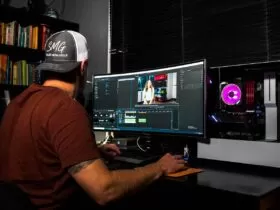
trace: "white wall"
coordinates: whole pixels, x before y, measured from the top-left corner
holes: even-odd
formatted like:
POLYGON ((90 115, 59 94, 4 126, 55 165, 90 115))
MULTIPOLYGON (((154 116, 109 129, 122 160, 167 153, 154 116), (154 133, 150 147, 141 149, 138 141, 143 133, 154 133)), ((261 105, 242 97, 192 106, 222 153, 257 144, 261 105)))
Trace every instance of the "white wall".
POLYGON ((233 162, 248 164, 257 165, 280 168, 280 143, 267 142, 247 141, 238 140, 222 139, 218 139, 212 138, 210 140, 210 144, 198 143, 198 158, 202 158, 214 160, 233 162))

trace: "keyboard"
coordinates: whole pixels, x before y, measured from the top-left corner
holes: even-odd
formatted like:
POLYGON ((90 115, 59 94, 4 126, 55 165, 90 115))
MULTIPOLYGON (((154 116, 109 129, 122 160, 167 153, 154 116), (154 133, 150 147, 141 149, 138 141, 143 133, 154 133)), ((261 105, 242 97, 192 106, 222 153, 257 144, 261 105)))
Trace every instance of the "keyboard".
POLYGON ((113 162, 109 162, 105 165, 107 165, 108 169, 113 170, 129 169, 132 169, 136 167, 137 165, 125 162, 117 161, 111 161, 113 162))
POLYGON ((147 153, 135 150, 123 150, 125 151, 121 151, 121 155, 116 157, 115 158, 116 161, 118 161, 133 164, 137 165, 148 164, 156 161, 161 157, 160 155, 150 154, 152 153, 147 153))
POLYGON ((118 156, 119 157, 115 157, 115 160, 119 161, 124 162, 135 164, 140 164, 144 161, 143 160, 135 158, 130 157, 118 156))

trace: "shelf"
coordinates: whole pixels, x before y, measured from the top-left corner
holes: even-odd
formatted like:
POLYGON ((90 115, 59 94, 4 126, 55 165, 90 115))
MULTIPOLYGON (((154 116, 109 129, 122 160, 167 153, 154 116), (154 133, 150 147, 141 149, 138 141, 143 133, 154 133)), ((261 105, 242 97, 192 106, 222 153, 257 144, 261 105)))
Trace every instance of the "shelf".
POLYGON ((267 71, 279 69, 280 61, 280 60, 276 60, 272 61, 261 61, 253 63, 248 63, 238 64, 223 66, 214 66, 208 68, 211 70, 230 69, 242 69, 246 68, 249 70, 265 70, 267 71))
MULTIPOLYGON (((1 5, 0 6, 0 22, 8 23, 14 21, 18 23, 23 27, 32 25, 33 26, 39 26, 45 24, 50 30, 50 34, 61 30, 70 30, 79 31, 79 24, 72 22, 46 16, 29 12, 26 7, 21 8, 17 8, 1 5)), ((37 64, 45 58, 45 54, 43 50, 38 49, 33 49, 15 46, 10 45, 0 44, 0 54, 4 54, 8 55, 11 60, 14 61, 26 60, 28 64, 37 64)), ((8 90, 12 93, 20 93, 29 86, 16 85, 6 84, 0 84, 0 89, 2 93, 4 90, 8 90)), ((42 37, 38 37, 39 44, 42 40, 39 39, 42 37)))
POLYGON ((5 95, 4 91, 8 91, 10 99, 12 100, 13 99, 20 94, 27 88, 28 88, 28 86, 18 85, 4 84, 0 84, 0 96, 5 97, 5 95))
POLYGON ((4 84, 0 84, 0 95, 4 94, 4 91, 8 91, 11 99, 12 99, 16 96, 21 93, 27 88, 28 88, 28 86, 18 85, 4 84))
POLYGON ((5 54, 12 58, 14 60, 21 60, 34 61, 34 62, 45 59, 44 58, 44 51, 40 50, 33 49, 20 47, 9 45, 0 44, 0 54, 5 54))
POLYGON ((3 90, 23 90, 27 88, 29 86, 19 85, 5 84, 0 84, 0 88, 1 92, 3 90))
POLYGON ((33 14, 29 12, 28 12, 26 8, 20 8, 8 7, 1 5, 0 6, 0 20, 5 22, 6 21, 11 21, 15 20, 24 25, 37 24, 45 24, 54 29, 57 31, 66 29, 70 30, 79 31, 79 24, 72 22, 54 18, 43 15, 33 14))

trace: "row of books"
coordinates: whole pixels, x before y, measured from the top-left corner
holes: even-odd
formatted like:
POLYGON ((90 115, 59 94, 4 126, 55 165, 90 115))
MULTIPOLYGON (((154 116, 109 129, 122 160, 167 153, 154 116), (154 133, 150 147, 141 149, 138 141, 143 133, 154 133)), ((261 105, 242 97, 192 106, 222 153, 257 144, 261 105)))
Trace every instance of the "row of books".
POLYGON ((14 61, 10 60, 9 56, 4 54, 0 54, 0 84, 20 85, 27 86, 33 83, 34 75, 33 76, 35 65, 36 64, 31 64, 26 61, 27 60, 14 61))
POLYGON ((33 49, 44 50, 45 46, 46 39, 50 36, 51 32, 51 31, 48 26, 44 24, 36 25, 32 25, 24 26, 17 22, 18 21, 13 21, 11 22, 0 22, 0 38, 1 44, 17 46, 18 47, 29 48, 33 49))

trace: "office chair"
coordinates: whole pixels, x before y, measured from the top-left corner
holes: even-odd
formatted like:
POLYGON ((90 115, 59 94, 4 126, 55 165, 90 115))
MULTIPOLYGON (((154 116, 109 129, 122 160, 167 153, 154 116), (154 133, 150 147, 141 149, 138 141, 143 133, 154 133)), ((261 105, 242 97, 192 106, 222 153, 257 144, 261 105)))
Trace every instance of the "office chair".
POLYGON ((0 209, 11 210, 35 210, 35 208, 32 204, 27 195, 18 187, 15 184, 3 182, 0 182, 0 209))

